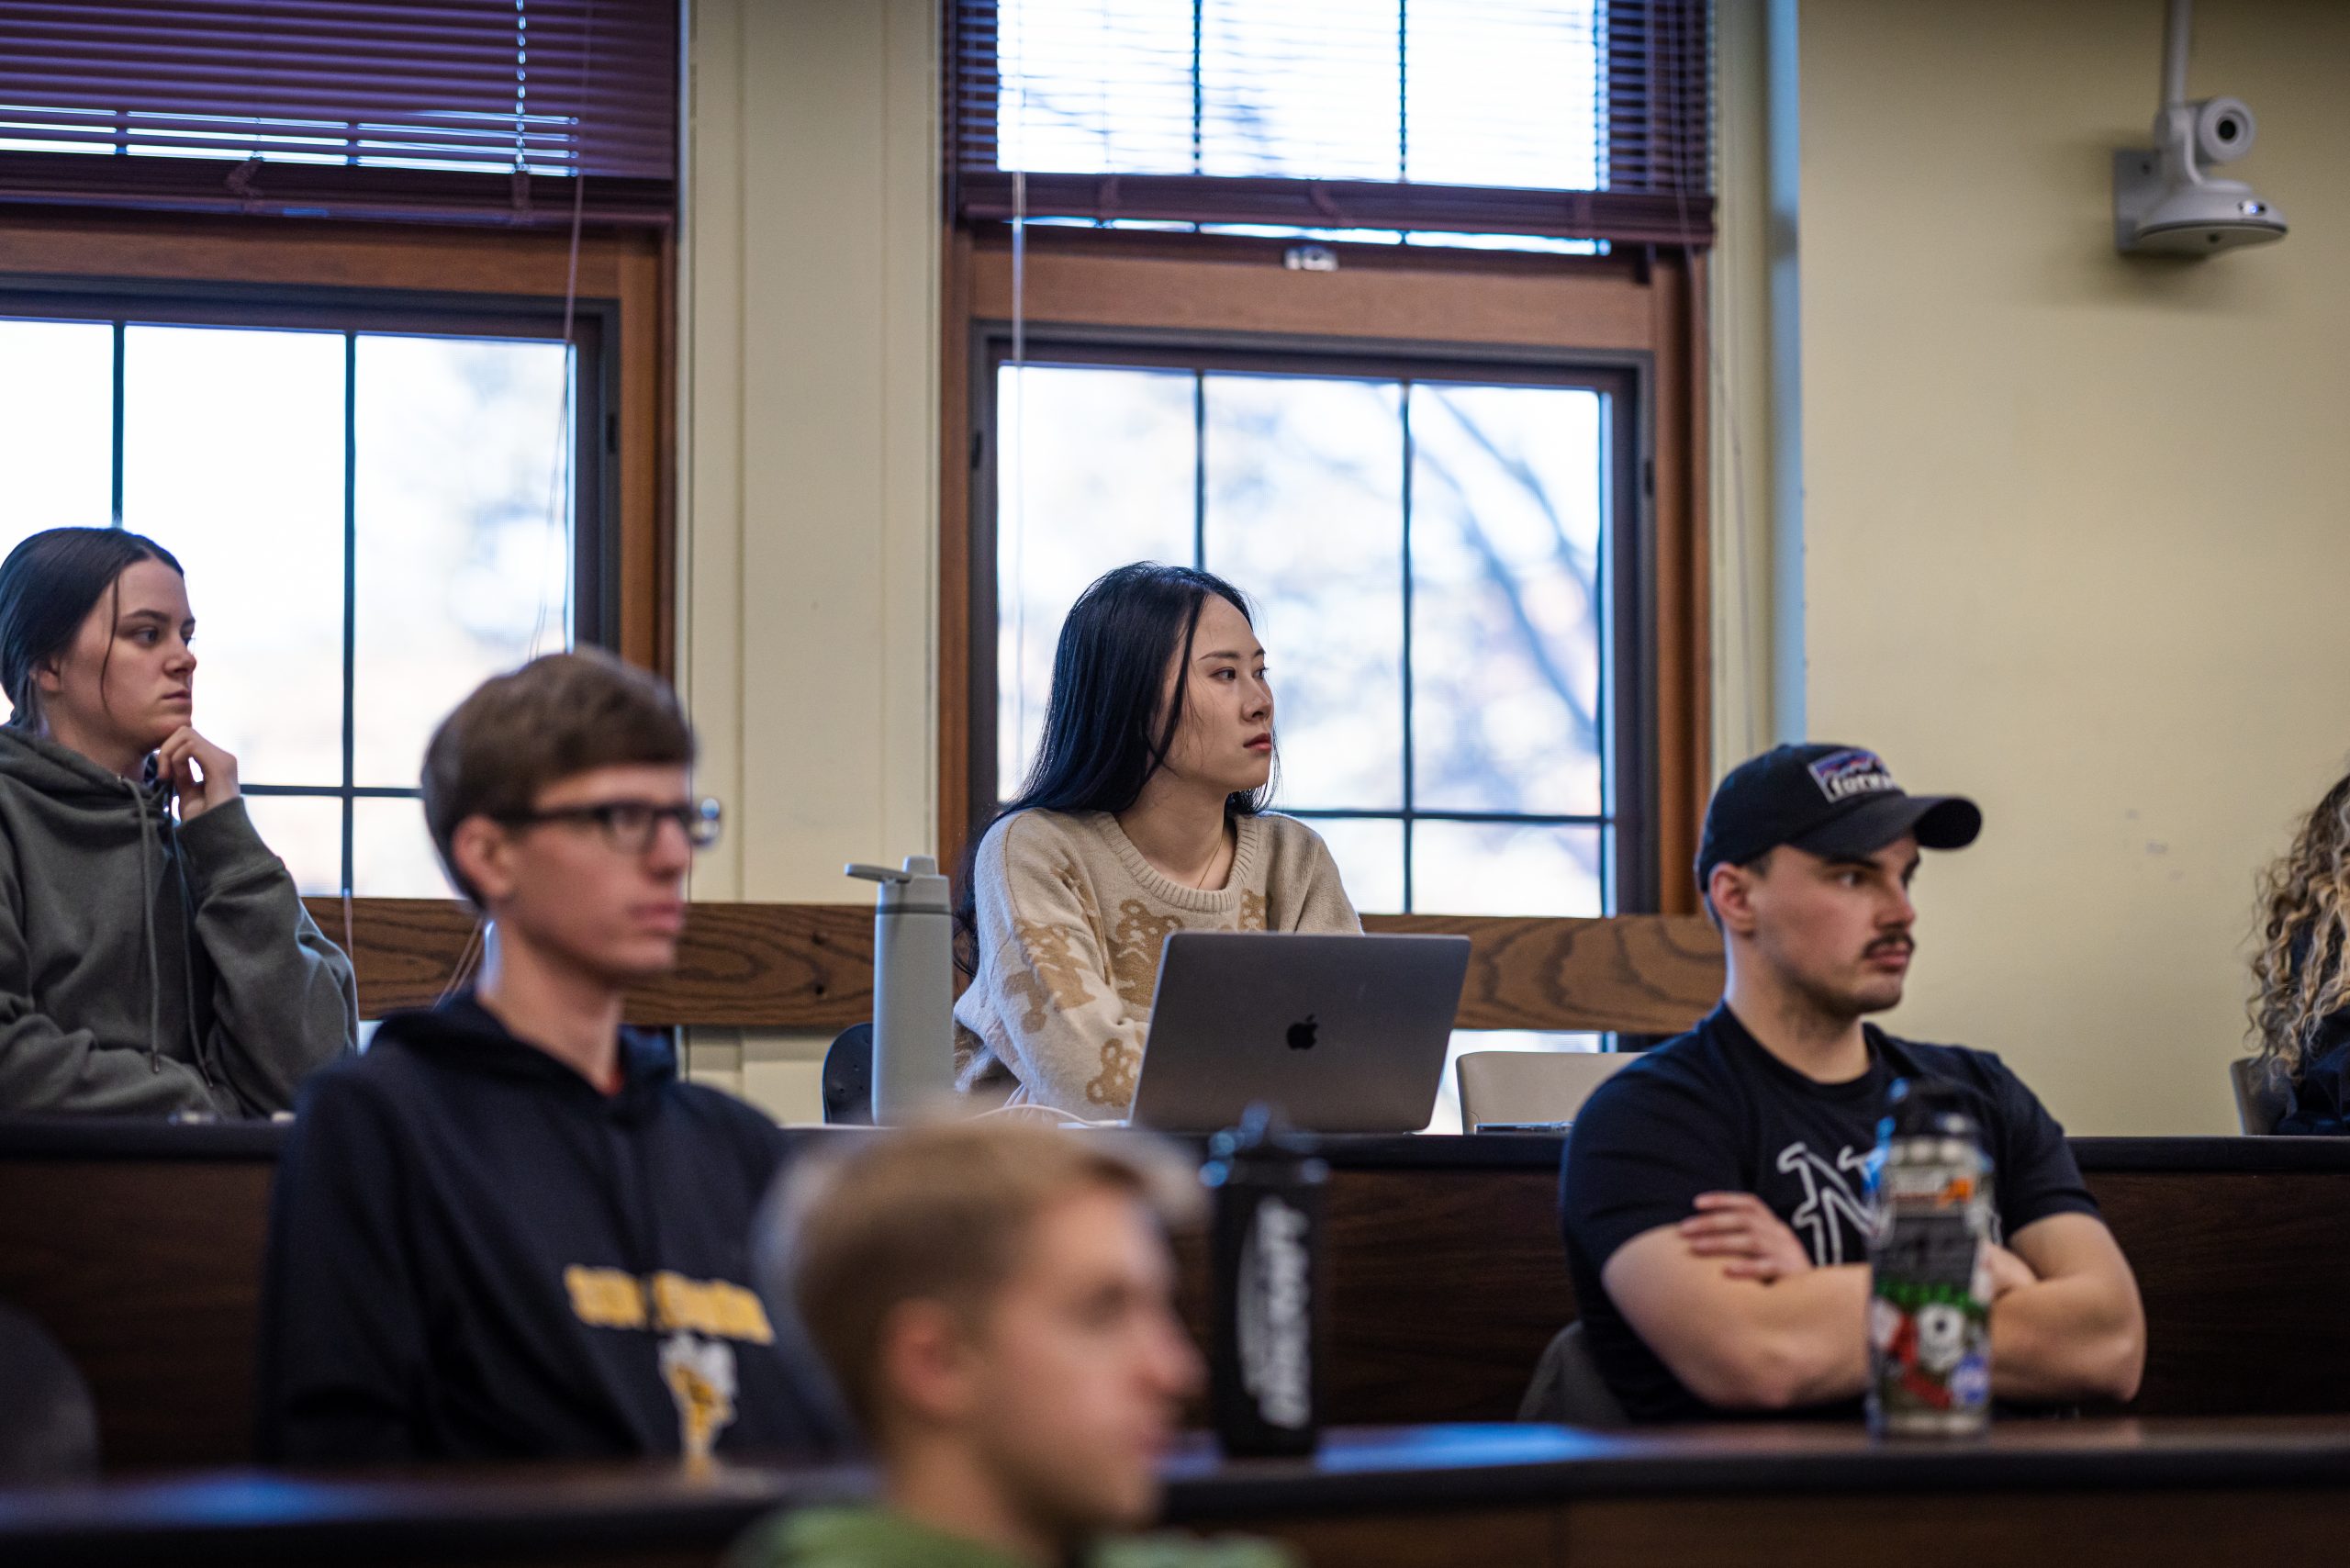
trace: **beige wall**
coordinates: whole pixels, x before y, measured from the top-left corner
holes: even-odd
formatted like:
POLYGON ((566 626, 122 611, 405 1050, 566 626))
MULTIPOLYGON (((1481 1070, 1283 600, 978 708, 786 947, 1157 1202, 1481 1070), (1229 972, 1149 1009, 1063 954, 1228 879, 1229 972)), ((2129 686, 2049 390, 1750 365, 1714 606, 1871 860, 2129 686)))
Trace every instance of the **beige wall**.
MULTIPOLYGON (((1826 0, 1723 0, 1724 247, 1715 293, 1717 365, 1717 741, 1722 762, 1790 727, 1879 745, 1911 782, 1974 791, 1991 823, 1976 849, 1933 863, 1923 881, 1922 965, 1898 1028, 2001 1049, 2081 1132, 2219 1132, 2232 1126, 2221 1064, 2239 1049, 2251 876, 2350 752, 2350 704, 2335 692, 2350 634, 2334 603, 2350 555, 2327 466, 2350 404, 2350 310, 2342 307, 2350 125, 2328 105, 2350 62, 2350 6, 2204 0, 2192 90, 2243 95, 2262 117, 2260 146, 2239 166, 2296 224, 2284 245, 2180 267, 2126 263, 2109 252, 2109 150, 2142 138, 2152 113, 2160 8, 2143 0, 1950 6, 1826 0), (1799 180, 1774 179, 1756 139, 1776 123, 1799 134, 1799 180)), ((697 876, 701 898, 845 899, 839 863, 928 848, 934 818, 935 106, 932 0, 696 0, 684 282, 682 677, 708 744, 706 776, 731 808, 729 842, 697 876)), ((791 1115, 812 1114, 816 1040, 698 1038, 694 1069, 791 1115)))
POLYGON ((2180 265, 2119 259, 2109 246, 2109 151, 2143 141, 2154 105, 2162 8, 2149 0, 1987 0, 1966 6, 1804 0, 1799 18, 1802 543, 1808 728, 1881 748, 1908 785, 1971 791, 1987 813, 1980 845, 1925 869, 1918 976, 1897 1028, 2001 1050, 2079 1133, 2217 1133, 2234 1129, 2222 1064, 2241 1048, 2252 879, 2350 753, 2350 533, 2340 466, 2350 399, 2350 121, 2339 106, 2350 68, 2350 6, 2313 0, 2205 0, 2189 91, 2242 95, 2260 118, 2258 146, 2237 166, 2294 224, 2283 244, 2180 265))
MULTIPOLYGON (((932 0, 696 0, 691 7, 686 217, 682 250, 680 681, 703 734, 705 782, 728 803, 727 838, 697 869, 696 898, 846 902, 858 896, 841 866, 930 851, 935 830, 935 479, 937 377, 936 17, 932 0)), ((738 1089, 782 1116, 813 1119, 822 1038, 702 1032, 692 1044, 694 1076, 738 1089)))

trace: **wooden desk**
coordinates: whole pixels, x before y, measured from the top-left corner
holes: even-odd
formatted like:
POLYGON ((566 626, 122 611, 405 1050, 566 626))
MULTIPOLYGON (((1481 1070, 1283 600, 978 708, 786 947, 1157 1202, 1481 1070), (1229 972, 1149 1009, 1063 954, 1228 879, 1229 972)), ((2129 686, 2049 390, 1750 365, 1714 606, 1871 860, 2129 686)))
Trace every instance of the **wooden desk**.
POLYGON ((0 1560, 16 1568, 69 1564, 129 1568, 208 1562, 380 1568, 384 1565, 573 1564, 579 1568, 698 1568, 713 1563, 744 1529, 773 1510, 822 1497, 830 1489, 823 1474, 733 1470, 696 1480, 668 1466, 530 1466, 323 1479, 245 1469, 45 1491, 0 1491, 0 1560))
POLYGON ((1874 1443, 1858 1425, 1754 1425, 1615 1435, 1547 1427, 1442 1427, 1342 1433, 1309 1465, 1200 1465, 1171 1491, 1169 1514, 1186 1527, 1275 1535, 1315 1563, 1374 1568, 1474 1563, 1548 1568, 1818 1568, 1821 1563, 1882 1562, 1906 1568, 1986 1568, 1986 1564, 2061 1562, 2067 1568, 2157 1568, 2232 1561, 2255 1538, 2265 1567, 2339 1562, 2338 1524, 2350 1499, 2350 1419, 2121 1419, 2005 1423, 1979 1444, 1914 1446, 1874 1443))
MULTIPOLYGON (((1337 1431, 1314 1461, 1227 1463, 1196 1447, 1171 1464, 1167 1517, 1181 1529, 1273 1535, 1328 1568, 1428 1568, 1463 1564, 1592 1568, 1883 1562, 1916 1568, 2060 1560, 2070 1568, 2151 1568, 2232 1560, 2255 1537, 2265 1568, 2337 1562, 2339 1519, 2350 1498, 2350 1421, 2336 1418, 2008 1423, 1979 1445, 1874 1445, 1855 1427, 1745 1427, 1619 1436, 1536 1427, 1446 1427, 1337 1431)), ((523 1467, 338 1480, 238 1473, 0 1496, 0 1559, 17 1568, 87 1562, 131 1568, 211 1560, 252 1564, 568 1564, 577 1568, 711 1563, 743 1528, 767 1512, 861 1488, 854 1473, 744 1470, 693 1481, 666 1467, 523 1467)))
POLYGON ((285 1129, 268 1125, 171 1126, 147 1122, 0 1122, 0 1297, 39 1319, 62 1344, 93 1388, 107 1467, 237 1464, 252 1459, 257 1318, 270 1188, 285 1129))
MULTIPOLYGON (((95 1386, 110 1467, 237 1463, 250 1457, 254 1327, 268 1187, 282 1131, 267 1126, 169 1127, 147 1124, 0 1123, 0 1294, 50 1325, 95 1386)), ((1330 1376, 1332 1419, 1367 1424, 1507 1419, 1544 1343, 1576 1313, 1555 1220, 1558 1139, 1487 1137, 1332 1139, 1330 1376)), ((2137 1412, 2169 1416, 2350 1411, 2350 1139, 2076 1139, 2075 1148, 2141 1282, 2149 1312, 2151 1359, 2137 1412)), ((1195 1326, 1203 1320, 1204 1275, 1196 1248, 1186 1249, 1186 1294, 1195 1326)))

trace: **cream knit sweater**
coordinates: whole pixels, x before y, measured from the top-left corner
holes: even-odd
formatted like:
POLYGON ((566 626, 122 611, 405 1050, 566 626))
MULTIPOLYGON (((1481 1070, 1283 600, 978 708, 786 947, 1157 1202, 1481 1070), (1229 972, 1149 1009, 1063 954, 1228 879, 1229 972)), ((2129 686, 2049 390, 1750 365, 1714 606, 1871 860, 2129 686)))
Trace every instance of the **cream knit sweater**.
POLYGON ((975 979, 956 1005, 958 1088, 991 1098, 1011 1082, 1010 1103, 1040 1103, 1089 1119, 1122 1118, 1130 1112, 1165 937, 1174 930, 1353 932, 1361 928, 1327 848, 1304 823, 1281 815, 1240 816, 1233 865, 1225 887, 1206 891, 1180 885, 1151 868, 1109 812, 1065 813, 1031 809, 995 824, 981 843, 975 868, 979 962, 975 979))

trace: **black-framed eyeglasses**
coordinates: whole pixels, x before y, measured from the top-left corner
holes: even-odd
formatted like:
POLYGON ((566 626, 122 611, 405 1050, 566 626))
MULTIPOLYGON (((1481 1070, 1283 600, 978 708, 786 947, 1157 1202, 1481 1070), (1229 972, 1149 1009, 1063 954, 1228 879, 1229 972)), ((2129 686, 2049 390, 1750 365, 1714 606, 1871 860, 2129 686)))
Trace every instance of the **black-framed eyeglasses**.
POLYGON ((650 848, 662 822, 674 822, 682 831, 689 846, 696 850, 708 848, 719 840, 722 823, 722 807, 716 799, 705 797, 696 801, 666 804, 645 800, 621 800, 503 814, 495 819, 509 826, 520 827, 557 822, 594 824, 614 849, 630 854, 643 854, 650 848))

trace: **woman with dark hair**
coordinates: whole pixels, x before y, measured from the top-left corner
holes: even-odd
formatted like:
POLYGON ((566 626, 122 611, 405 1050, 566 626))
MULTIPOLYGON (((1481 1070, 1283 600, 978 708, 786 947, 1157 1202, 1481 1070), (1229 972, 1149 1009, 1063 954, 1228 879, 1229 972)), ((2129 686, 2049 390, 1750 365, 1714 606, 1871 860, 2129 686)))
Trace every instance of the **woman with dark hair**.
POLYGON ((179 563, 153 541, 119 530, 64 528, 31 535, 0 562, 0 682, 15 710, 0 734, 0 1112, 250 1116, 290 1109, 298 1080, 352 1047, 356 1025, 352 968, 305 913, 288 872, 255 833, 239 793, 236 761, 193 729, 194 622, 179 563))
POLYGON ((1130 1110, 1164 938, 1174 929, 1348 932, 1360 929, 1326 846, 1304 823, 1265 812, 1274 765, 1273 699, 1244 599, 1229 584, 1203 571, 1144 563, 1115 569, 1090 586, 1070 611, 1058 639, 1041 747, 1021 794, 999 813, 966 865, 959 920, 975 978, 957 1005, 958 1083, 967 1092, 1048 1106, 1089 1119, 1121 1118, 1130 1110))
POLYGON ((2301 825, 2289 850, 2262 874, 2260 943, 2253 961, 2256 989, 2251 1000, 2251 1030, 2261 1070, 2288 1092, 2288 1103, 2273 1131, 2299 1135, 2350 1133, 2350 777, 2336 782, 2301 825))

